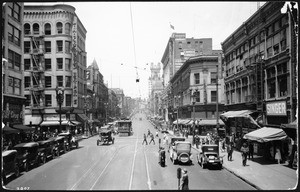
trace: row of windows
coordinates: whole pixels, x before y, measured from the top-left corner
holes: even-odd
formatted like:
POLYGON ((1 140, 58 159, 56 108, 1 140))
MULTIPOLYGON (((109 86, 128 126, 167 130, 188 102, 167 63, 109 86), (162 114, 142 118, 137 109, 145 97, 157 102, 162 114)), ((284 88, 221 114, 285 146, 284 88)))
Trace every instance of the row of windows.
MULTIPOLYGON (((57 99, 51 94, 45 94, 45 106, 48 107, 52 107, 52 101, 57 99)), ((31 95, 25 95, 26 99, 25 106, 31 106, 32 102, 35 107, 37 104, 36 100, 34 98, 33 101, 31 101, 32 97, 31 95)), ((71 94, 65 94, 64 101, 65 102, 65 106, 71 106, 72 96, 71 94)), ((62 104, 63 106, 64 104, 64 103, 62 104)), ((39 97, 38 99, 40 99, 39 97)))
MULTIPOLYGON (((56 70, 60 70, 71 71, 71 59, 67 58, 63 59, 64 58, 56 58, 56 70), (65 63, 63 63, 63 60, 65 60, 65 63), (63 67, 63 66, 65 66, 64 70, 63 67)), ((44 69, 47 71, 51 71, 52 69, 52 62, 50 58, 46 58, 48 59, 44 59, 45 64, 44 69)), ((36 65, 35 64, 33 68, 31 64, 31 59, 24 59, 24 70, 29 70, 33 69, 36 65)), ((39 62, 38 58, 37 61, 39 62)))
POLYGON ((19 79, 15 77, 9 76, 8 79, 7 93, 10 94, 17 95, 21 95, 21 79, 19 79))
MULTIPOLYGON (((57 86, 62 87, 66 87, 70 88, 72 84, 72 77, 70 76, 65 76, 65 84, 64 86, 64 81, 63 76, 57 76, 56 78, 57 86)), ((39 84, 40 79, 38 78, 31 78, 30 76, 25 76, 24 81, 24 87, 26 88, 33 87, 37 87, 39 84), (32 79, 32 82, 31 80, 32 79)), ((45 88, 49 88, 53 87, 52 84, 52 76, 45 76, 45 78, 44 82, 45 88)))
MULTIPOLYGON (((217 72, 210 72, 211 81, 209 82, 212 84, 216 84, 217 82, 217 72)), ((198 73, 194 73, 194 83, 195 85, 200 84, 200 74, 198 73)))
POLYGON ((18 21, 20 21, 21 7, 18 3, 8 3, 8 15, 12 17, 18 21))
MULTIPOLYGON (((31 25, 29 23, 25 23, 24 26, 24 34, 26 35, 30 35, 33 30, 33 34, 38 35, 39 35, 41 31, 40 30, 40 25, 38 23, 34 23, 32 26, 32 30, 31 30, 31 25)), ((66 23, 64 29, 63 27, 63 23, 59 22, 57 22, 56 25, 56 29, 55 34, 63 34, 63 28, 64 30, 64 34, 70 35, 71 33, 71 25, 70 23, 66 23)), ((50 23, 46 23, 44 26, 44 32, 43 34, 47 35, 51 35, 52 33, 51 25, 50 23)))
MULTIPOLYGON (((39 51, 39 50, 46 53, 51 53, 52 51, 51 41, 46 41, 44 42, 44 46, 41 46, 39 41, 36 41, 36 43, 31 43, 31 41, 24 41, 24 53, 30 54, 31 50, 35 51, 39 51)), ((60 40, 56 41, 56 53, 60 53, 63 52, 63 43, 65 43, 65 48, 64 53, 71 53, 71 41, 65 41, 60 40)))
MULTIPOLYGON (((211 102, 216 102, 217 100, 217 91, 210 91, 211 95, 211 102)), ((200 102, 200 92, 198 91, 193 93, 195 97, 195 102, 200 102)), ((174 100, 177 105, 179 103, 175 100, 177 99, 174 100)), ((204 101, 204 102, 208 102, 206 101, 208 100, 204 101)))

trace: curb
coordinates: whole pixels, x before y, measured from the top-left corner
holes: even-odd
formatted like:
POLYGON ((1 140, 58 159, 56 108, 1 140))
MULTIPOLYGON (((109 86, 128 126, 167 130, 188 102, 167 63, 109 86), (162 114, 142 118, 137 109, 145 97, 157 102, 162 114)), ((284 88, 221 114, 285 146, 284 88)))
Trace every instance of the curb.
MULTIPOLYGON (((222 167, 239 178, 245 182, 258 190, 264 190, 262 189, 256 185, 252 182, 251 182, 248 180, 244 178, 238 174, 236 173, 232 170, 226 166, 224 166, 224 163, 222 167)), ((192 146, 192 148, 198 151, 199 151, 196 147, 192 146)))

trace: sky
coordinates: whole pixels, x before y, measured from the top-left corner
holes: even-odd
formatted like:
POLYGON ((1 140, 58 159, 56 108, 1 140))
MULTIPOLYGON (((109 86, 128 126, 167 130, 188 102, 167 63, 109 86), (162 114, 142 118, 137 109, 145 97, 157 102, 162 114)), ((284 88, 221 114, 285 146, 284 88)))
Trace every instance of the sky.
MULTIPOLYGON (((89 66, 95 58, 102 75, 109 88, 123 88, 125 96, 146 98, 149 94, 148 81, 150 74, 150 63, 160 63, 169 39, 173 32, 182 33, 186 33, 186 38, 212 38, 213 44, 213 49, 221 50, 221 43, 235 31, 240 26, 257 11, 258 6, 258 2, 244 1, 239 2, 235 1, 227 2, 220 1, 194 2, 178 1, 174 2, 170 1, 166 2, 153 1, 145 2, 126 2, 122 1, 116 2, 79 2, 70 2, 44 3, 34 3, 39 5, 66 4, 73 6, 77 15, 87 31, 86 38, 87 66, 89 66), (174 30, 171 29, 170 24, 174 26, 174 30), (135 83, 137 78, 139 78, 139 83, 135 83)), ((265 2, 260 2, 261 7, 265 2)))

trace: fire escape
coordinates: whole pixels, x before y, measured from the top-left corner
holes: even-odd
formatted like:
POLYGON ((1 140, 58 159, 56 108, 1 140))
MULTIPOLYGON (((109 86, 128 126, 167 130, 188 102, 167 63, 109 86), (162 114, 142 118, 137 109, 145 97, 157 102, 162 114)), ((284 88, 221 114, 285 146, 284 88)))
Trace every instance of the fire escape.
POLYGON ((35 33, 30 36, 31 38, 32 49, 30 55, 31 53, 32 63, 31 73, 32 85, 33 85, 30 90, 31 91, 32 101, 33 99, 32 109, 43 109, 45 106, 45 95, 44 90, 45 92, 45 88, 44 81, 45 83, 44 66, 44 35, 36 34, 35 33))

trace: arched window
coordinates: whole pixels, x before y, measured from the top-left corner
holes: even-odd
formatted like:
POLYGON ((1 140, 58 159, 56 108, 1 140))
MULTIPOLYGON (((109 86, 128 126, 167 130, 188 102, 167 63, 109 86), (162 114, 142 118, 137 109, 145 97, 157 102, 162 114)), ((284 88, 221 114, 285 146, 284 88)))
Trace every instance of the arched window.
POLYGON ((65 34, 69 35, 71 30, 71 24, 70 23, 66 23, 65 26, 65 34))
POLYGON ((33 25, 33 33, 35 34, 39 34, 39 24, 35 23, 33 25))
POLYGON ((59 21, 56 25, 57 30, 57 34, 62 34, 63 28, 62 27, 62 23, 60 22, 59 21))
POLYGON ((31 33, 30 30, 31 32, 30 26, 31 28, 30 24, 26 23, 24 25, 24 33, 25 35, 29 35, 31 33))
POLYGON ((48 23, 46 23, 44 27, 44 31, 45 35, 51 35, 51 25, 48 23))

